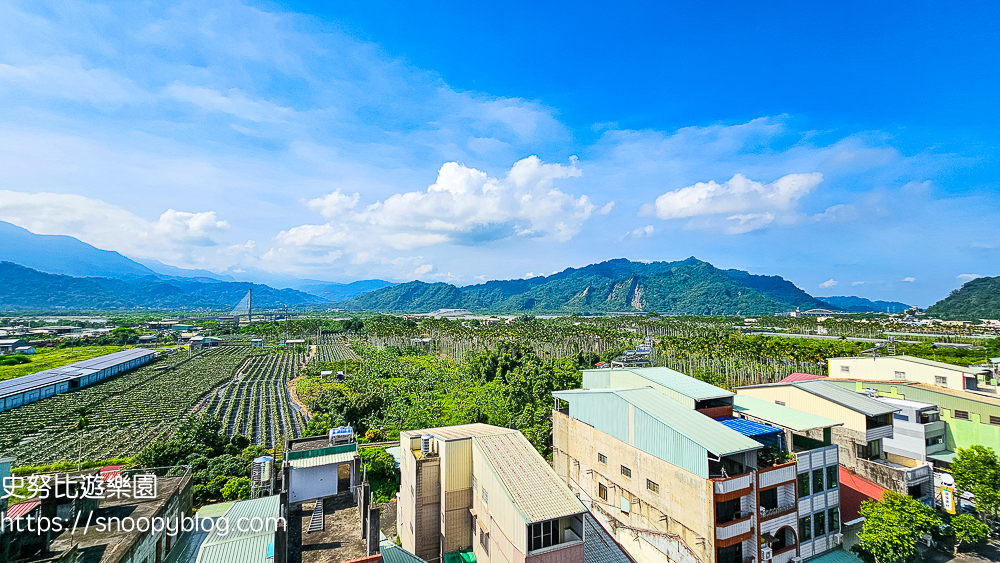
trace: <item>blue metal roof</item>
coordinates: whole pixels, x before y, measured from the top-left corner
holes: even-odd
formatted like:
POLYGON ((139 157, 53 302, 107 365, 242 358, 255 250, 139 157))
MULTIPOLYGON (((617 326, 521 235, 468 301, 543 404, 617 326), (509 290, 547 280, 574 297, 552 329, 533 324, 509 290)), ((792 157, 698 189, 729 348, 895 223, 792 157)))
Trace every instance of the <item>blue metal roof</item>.
POLYGON ((731 417, 721 417, 714 420, 733 430, 745 436, 750 437, 761 436, 771 434, 778 434, 783 433, 781 429, 747 419, 731 417))
POLYGON ((136 348, 125 350, 70 364, 0 382, 0 398, 46 387, 96 373, 104 369, 125 363, 129 361, 149 356, 155 356, 156 352, 149 350, 136 348))

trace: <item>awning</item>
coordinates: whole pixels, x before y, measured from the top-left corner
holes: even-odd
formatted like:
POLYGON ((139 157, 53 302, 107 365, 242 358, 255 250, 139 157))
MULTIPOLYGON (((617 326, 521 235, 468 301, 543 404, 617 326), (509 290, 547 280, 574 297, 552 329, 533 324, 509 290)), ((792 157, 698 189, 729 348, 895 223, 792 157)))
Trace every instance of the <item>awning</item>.
POLYGON ((936 461, 939 461, 952 464, 957 456, 956 452, 949 451, 945 450, 934 454, 927 454, 927 457, 936 461))

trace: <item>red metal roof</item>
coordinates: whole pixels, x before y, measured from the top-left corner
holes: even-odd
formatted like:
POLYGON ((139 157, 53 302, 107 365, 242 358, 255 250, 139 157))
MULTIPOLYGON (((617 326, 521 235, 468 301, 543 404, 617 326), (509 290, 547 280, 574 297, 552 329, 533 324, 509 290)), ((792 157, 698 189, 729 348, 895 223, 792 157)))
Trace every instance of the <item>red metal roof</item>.
POLYGON ((121 474, 121 468, 124 466, 118 465, 108 466, 104 467, 99 470, 99 475, 102 482, 105 482, 114 479, 121 474))
POLYGON ((787 383, 803 381, 826 378, 827 376, 820 375, 795 372, 779 381, 782 383, 787 383))
POLYGON ((33 499, 35 500, 26 501, 10 506, 7 511, 7 518, 14 521, 26 515, 39 506, 41 503, 41 499, 33 499))
POLYGON ((887 489, 840 466, 839 473, 841 490, 840 494, 841 522, 849 522, 858 518, 861 503, 867 499, 881 500, 883 492, 887 489))

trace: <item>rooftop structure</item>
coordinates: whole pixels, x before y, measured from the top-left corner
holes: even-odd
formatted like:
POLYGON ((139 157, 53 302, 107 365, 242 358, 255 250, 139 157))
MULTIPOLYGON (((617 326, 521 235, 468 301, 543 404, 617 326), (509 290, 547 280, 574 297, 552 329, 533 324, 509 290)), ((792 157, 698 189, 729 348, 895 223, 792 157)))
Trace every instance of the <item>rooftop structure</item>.
POLYGON ((719 404, 732 403, 724 400, 733 397, 733 393, 665 367, 654 367, 650 368, 596 369, 583 370, 583 389, 598 389, 644 387, 649 386, 674 400, 693 408, 704 408, 698 403, 707 404, 716 399, 723 399, 719 404))
POLYGON ((518 431, 482 424, 405 431, 400 436, 401 458, 401 483, 398 508, 398 528, 403 549, 429 561, 447 560, 470 550, 478 562, 509 560, 534 561, 585 561, 585 507, 518 431))
POLYGON ((103 380, 114 375, 145 364, 155 358, 156 352, 144 349, 129 349, 16 378, 0 382, 0 410, 7 410, 57 394, 80 388, 103 380))
POLYGON ((234 502, 221 517, 229 523, 228 528, 217 527, 211 531, 200 547, 195 563, 269 563, 273 561, 275 545, 275 533, 281 523, 282 514, 279 496, 270 496, 257 499, 234 502), (244 526, 245 530, 240 530, 236 523, 241 522, 260 522, 259 527, 244 526))
POLYGON ((818 379, 823 379, 828 376, 796 372, 780 380, 781 383, 789 383, 793 382, 806 381, 818 379))

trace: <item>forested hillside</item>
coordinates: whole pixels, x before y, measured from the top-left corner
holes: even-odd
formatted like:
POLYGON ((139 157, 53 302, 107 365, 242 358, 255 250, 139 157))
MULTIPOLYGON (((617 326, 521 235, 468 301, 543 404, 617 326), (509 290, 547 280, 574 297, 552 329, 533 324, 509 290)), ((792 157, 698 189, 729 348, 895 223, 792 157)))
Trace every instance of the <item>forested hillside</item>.
POLYGON ((799 308, 829 307, 781 277, 753 275, 739 270, 722 270, 693 257, 683 261, 643 263, 617 259, 576 269, 571 268, 549 276, 522 280, 494 281, 460 288, 449 284, 412 282, 376 291, 345 301, 340 305, 350 310, 399 311, 429 311, 440 308, 465 308, 475 311, 506 312, 571 312, 650 311, 710 315, 775 313, 799 308))
POLYGON ((927 314, 950 320, 962 320, 977 321, 981 319, 1000 319, 1000 276, 977 278, 966 283, 960 289, 952 291, 950 295, 927 309, 927 314))
POLYGON ((302 292, 288 289, 278 290, 265 285, 236 282, 209 282, 180 279, 164 280, 153 276, 127 281, 108 278, 82 278, 45 273, 8 262, 0 262, 0 310, 54 310, 58 309, 85 310, 143 309, 184 310, 227 310, 235 306, 252 286, 255 307, 266 308, 324 303, 324 299, 302 292))

